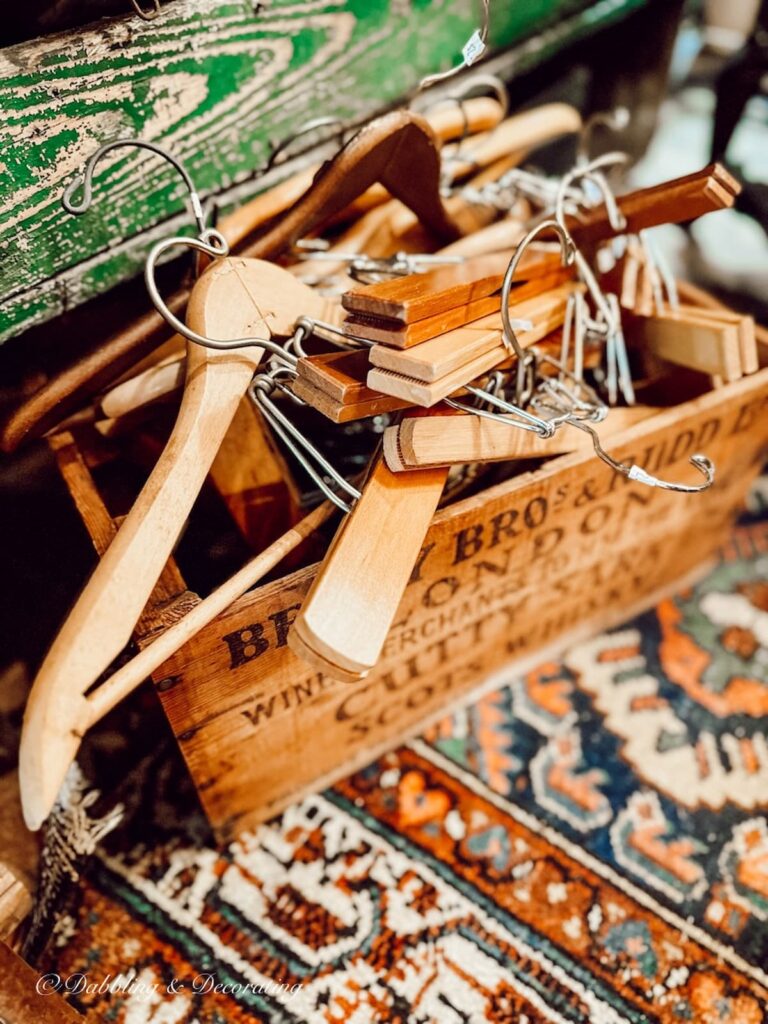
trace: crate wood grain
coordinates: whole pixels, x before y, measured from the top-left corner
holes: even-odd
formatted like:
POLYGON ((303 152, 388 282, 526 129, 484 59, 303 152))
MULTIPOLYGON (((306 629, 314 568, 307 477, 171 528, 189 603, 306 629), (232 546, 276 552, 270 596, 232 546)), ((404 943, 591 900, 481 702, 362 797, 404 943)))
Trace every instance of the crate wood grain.
POLYGON ((25 828, 22 815, 17 773, 15 771, 0 777, 0 940, 8 939, 31 910, 37 879, 38 850, 35 837, 25 828))
POLYGON ((311 584, 316 567, 307 568, 245 595, 156 672, 157 690, 210 819, 221 841, 273 815, 306 791, 328 783, 398 743, 473 691, 492 671, 514 659, 531 655, 579 628, 595 630, 618 620, 714 556, 765 457, 765 416, 768 409, 768 370, 666 411, 611 439, 610 453, 668 479, 695 479, 687 457, 701 450, 716 460, 717 476, 713 489, 698 495, 679 495, 628 482, 590 455, 576 452, 438 513, 426 539, 378 665, 363 681, 340 682, 308 668, 287 647, 288 631, 311 584))
MULTIPOLYGON (((478 20, 478 5, 472 0, 425 0, 419 4, 278 0, 257 7, 232 0, 174 0, 150 23, 135 17, 126 0, 127 15, 0 49, 0 213, 0 341, 51 318, 138 273, 151 243, 191 225, 179 178, 171 168, 146 152, 117 151, 97 174, 92 211, 78 219, 64 213, 59 202, 62 189, 100 143, 135 135, 165 144, 184 160, 204 198, 215 193, 223 210, 278 180, 287 170, 253 179, 274 145, 312 117, 325 113, 356 123, 407 94, 424 74, 452 65, 478 20)), ((521 41, 515 64, 522 71, 561 46, 646 5, 647 0, 538 0, 524 4, 496 4, 492 21, 491 46, 500 49, 521 41)))
POLYGON ((40 982, 41 975, 22 959, 7 945, 0 941, 0 1020, 5 1024, 90 1024, 97 1024, 92 1016, 86 1017, 76 1012, 52 986, 52 979, 40 982))

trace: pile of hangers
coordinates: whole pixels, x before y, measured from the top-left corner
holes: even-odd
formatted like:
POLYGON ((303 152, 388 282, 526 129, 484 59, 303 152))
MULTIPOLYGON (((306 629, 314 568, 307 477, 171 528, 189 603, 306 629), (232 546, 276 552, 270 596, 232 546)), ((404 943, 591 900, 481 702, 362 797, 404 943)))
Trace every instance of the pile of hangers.
POLYGON ((47 817, 84 733, 186 642, 252 586, 340 507, 344 517, 288 638, 293 652, 335 679, 357 680, 375 665, 447 482, 459 493, 468 468, 500 461, 509 466, 587 447, 620 473, 644 484, 690 493, 711 486, 715 468, 703 454, 690 459, 704 481, 673 484, 610 458, 600 440, 640 421, 654 410, 636 403, 637 378, 668 373, 670 363, 707 375, 715 387, 758 369, 754 329, 749 319, 691 304, 656 255, 647 229, 670 222, 685 222, 733 204, 739 185, 719 165, 671 182, 616 197, 608 181, 624 155, 589 156, 591 130, 570 106, 553 104, 508 117, 504 92, 494 83, 493 96, 467 94, 417 114, 403 109, 369 122, 333 158, 282 183, 212 225, 184 167, 154 144, 125 139, 100 148, 63 196, 66 209, 80 215, 88 210, 96 164, 115 147, 140 145, 169 159, 185 179, 196 223, 196 235, 171 237, 155 245, 146 260, 146 282, 155 310, 112 338, 89 364, 88 380, 55 381, 17 421, 15 430, 52 423, 66 408, 71 423, 92 421, 106 434, 147 404, 180 391, 180 410, 170 438, 146 484, 63 626, 37 676, 28 706, 21 749, 21 786, 27 824, 37 829, 47 817), (125 648, 244 398, 253 402, 270 441, 306 469, 326 500, 111 676, 95 685, 125 648), (319 412, 330 434, 373 423, 380 442, 363 478, 347 478, 295 422, 306 405, 319 412), (156 265, 181 247, 195 251, 198 276, 190 291, 163 298, 156 282, 156 265), (575 166, 556 179, 522 167, 530 153, 567 134, 579 139, 575 166), (83 394, 101 389, 108 369, 115 386, 84 403, 83 394))

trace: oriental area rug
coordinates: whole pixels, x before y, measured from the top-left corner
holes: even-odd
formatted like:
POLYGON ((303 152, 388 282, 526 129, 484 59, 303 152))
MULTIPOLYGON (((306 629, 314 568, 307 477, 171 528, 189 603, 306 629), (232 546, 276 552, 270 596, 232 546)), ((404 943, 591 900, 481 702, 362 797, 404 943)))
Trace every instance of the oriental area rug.
POLYGON ((511 671, 497 690, 346 780, 289 808, 283 815, 221 849, 213 843, 173 744, 160 744, 126 780, 123 819, 98 846, 71 892, 36 963, 79 1010, 114 1024, 237 1024, 247 1021, 367 1024, 472 1024, 485 1021, 515 1024, 764 1024, 768 1015, 768 510, 759 488, 716 569, 702 582, 619 628, 579 644, 522 676, 511 671))

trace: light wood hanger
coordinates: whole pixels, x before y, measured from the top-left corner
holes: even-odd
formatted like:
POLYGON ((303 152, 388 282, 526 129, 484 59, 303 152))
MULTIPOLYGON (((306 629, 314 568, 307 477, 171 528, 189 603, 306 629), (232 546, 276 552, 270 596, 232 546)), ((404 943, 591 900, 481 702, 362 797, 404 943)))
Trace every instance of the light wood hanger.
POLYGON ((380 456, 353 511, 345 516, 288 635, 288 644, 295 653, 309 664, 336 679, 354 681, 367 673, 377 662, 441 496, 448 472, 447 468, 429 469, 406 474, 393 474, 380 456))
POLYGON ((742 325, 740 317, 711 316, 708 312, 683 306, 676 310, 666 309, 661 313, 642 315, 625 311, 623 318, 624 331, 629 344, 646 351, 667 362, 721 378, 725 383, 739 380, 744 372, 742 364, 742 349, 756 350, 753 328, 751 333, 747 324, 742 325))
MULTIPOLYGON (((79 742, 79 732, 88 714, 88 690, 130 640, 131 632, 178 539, 191 508, 264 351, 259 346, 217 350, 190 344, 187 359, 187 383, 176 423, 158 463, 57 636, 36 677, 27 706, 20 748, 20 780, 25 819, 31 829, 39 828, 52 807, 79 742)), ((186 320, 193 331, 218 340, 286 334, 300 312, 323 318, 329 313, 327 303, 275 265, 229 257, 215 262, 193 287, 186 320)))
MULTIPOLYGON (((15 410, 0 429, 0 450, 10 452, 26 441, 44 434, 75 411, 80 403, 117 378, 140 359, 159 345, 168 336, 168 325, 153 308, 126 327, 122 327, 96 349, 58 374, 15 410)), ((312 190, 314 178, 324 170, 317 165, 304 170, 221 218, 218 226, 232 248, 240 248, 267 224, 291 209, 312 190)), ((429 152, 430 146, 436 145, 436 138, 448 139, 457 137, 464 131, 464 117, 457 107, 440 107, 419 121, 420 127, 427 125, 421 151, 429 152)), ((493 127, 501 116, 502 107, 490 97, 474 97, 463 102, 471 133, 493 127)), ((169 307, 176 316, 181 313, 189 296, 188 290, 182 288, 166 301, 169 307)), ((374 187, 364 191, 368 205, 378 205, 390 198, 387 189, 374 187)), ((421 183, 425 193, 424 206, 440 221, 438 188, 427 197, 427 184, 421 183)), ((402 130, 405 122, 388 120, 383 127, 377 119, 372 130, 371 143, 399 124, 402 130)), ((421 211, 419 191, 414 187, 409 191, 421 211)), ((388 171, 396 178, 397 170, 394 162, 388 171)), ((326 214, 331 220, 337 209, 326 214)))

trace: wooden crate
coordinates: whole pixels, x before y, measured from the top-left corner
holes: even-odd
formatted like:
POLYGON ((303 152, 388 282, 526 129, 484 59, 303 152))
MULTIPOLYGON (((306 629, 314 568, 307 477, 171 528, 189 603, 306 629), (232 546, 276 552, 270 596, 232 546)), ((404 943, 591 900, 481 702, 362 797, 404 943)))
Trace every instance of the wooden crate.
MULTIPOLYGON (((698 450, 712 457, 717 467, 716 485, 702 495, 672 493, 630 482, 591 455, 569 454, 443 510, 434 519, 392 629, 380 664, 364 681, 338 682, 311 670, 287 648, 287 632, 313 579, 313 566, 247 593, 154 674, 158 694, 217 836, 223 841, 269 817, 309 790, 323 787, 405 739, 461 701, 466 701, 503 665, 517 666, 573 639, 621 622, 706 565, 725 538, 749 487, 765 460, 768 369, 659 413, 611 441, 610 453, 666 479, 697 479, 687 461, 698 450)), ((98 548, 104 548, 113 530, 88 468, 68 434, 55 442, 64 474, 98 548)), ((171 565, 140 626, 146 642, 188 607, 191 599, 177 570, 171 565)))

